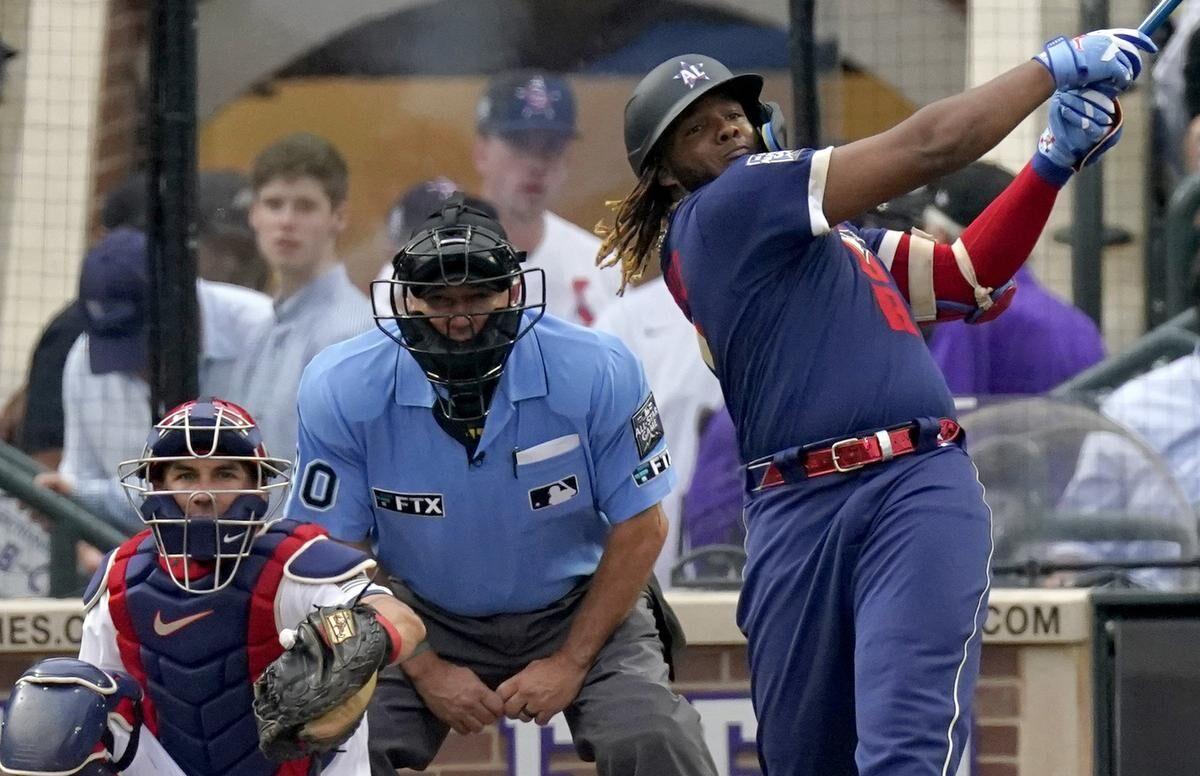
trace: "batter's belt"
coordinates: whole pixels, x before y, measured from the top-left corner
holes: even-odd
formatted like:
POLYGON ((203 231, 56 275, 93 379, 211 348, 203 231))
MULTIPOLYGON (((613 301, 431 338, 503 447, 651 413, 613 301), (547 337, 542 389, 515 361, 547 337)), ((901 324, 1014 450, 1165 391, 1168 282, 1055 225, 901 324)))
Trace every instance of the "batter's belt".
POLYGON ((746 466, 746 487, 752 493, 818 476, 855 471, 869 465, 887 462, 899 456, 929 451, 938 447, 960 442, 963 430, 955 420, 947 418, 919 418, 912 422, 862 435, 836 440, 826 440, 809 445, 791 448, 757 459, 746 466))

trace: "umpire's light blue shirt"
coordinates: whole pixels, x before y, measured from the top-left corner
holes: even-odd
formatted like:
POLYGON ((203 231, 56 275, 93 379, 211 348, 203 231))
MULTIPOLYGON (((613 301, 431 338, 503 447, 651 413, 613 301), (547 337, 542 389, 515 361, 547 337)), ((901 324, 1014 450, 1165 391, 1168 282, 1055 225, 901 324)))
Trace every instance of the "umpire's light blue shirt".
POLYGON ((660 423, 641 365, 619 339, 546 316, 516 343, 493 400, 474 463, 433 418, 434 390, 412 357, 380 331, 371 331, 323 351, 304 372, 299 393, 299 458, 287 515, 322 523, 337 540, 370 541, 383 566, 436 606, 467 617, 533 611, 559 599, 596 570, 611 527, 660 502, 675 483, 660 423))

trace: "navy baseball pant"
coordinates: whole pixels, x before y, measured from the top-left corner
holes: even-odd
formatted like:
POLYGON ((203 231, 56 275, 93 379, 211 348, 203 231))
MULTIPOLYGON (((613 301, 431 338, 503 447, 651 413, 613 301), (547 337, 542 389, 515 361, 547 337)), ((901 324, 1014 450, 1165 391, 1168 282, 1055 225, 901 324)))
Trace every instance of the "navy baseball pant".
POLYGON ((760 761, 766 776, 953 776, 964 751, 979 660, 981 631, 986 614, 992 520, 972 463, 961 447, 948 446, 847 473, 818 477, 750 494, 746 508, 748 562, 738 612, 738 623, 747 636, 760 761))

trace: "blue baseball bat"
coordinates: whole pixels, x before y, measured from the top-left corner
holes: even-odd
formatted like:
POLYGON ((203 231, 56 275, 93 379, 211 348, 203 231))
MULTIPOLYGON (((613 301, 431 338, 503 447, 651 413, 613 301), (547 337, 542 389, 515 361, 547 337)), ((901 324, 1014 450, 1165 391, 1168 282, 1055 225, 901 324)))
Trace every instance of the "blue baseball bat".
POLYGON ((1175 9, 1181 4, 1182 0, 1162 0, 1158 4, 1138 27, 1140 31, 1148 36, 1153 34, 1166 20, 1175 9))

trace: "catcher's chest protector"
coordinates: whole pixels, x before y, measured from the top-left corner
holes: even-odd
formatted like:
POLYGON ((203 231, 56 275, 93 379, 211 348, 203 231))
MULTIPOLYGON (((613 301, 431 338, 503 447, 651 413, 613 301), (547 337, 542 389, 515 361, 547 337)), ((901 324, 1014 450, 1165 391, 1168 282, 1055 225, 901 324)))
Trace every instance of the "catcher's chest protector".
POLYGON ((195 595, 179 589, 160 566, 152 536, 120 547, 108 577, 109 605, 123 662, 146 691, 146 725, 188 776, 266 776, 308 773, 308 760, 291 762, 281 767, 267 760, 258 749, 258 733, 252 710, 252 682, 265 666, 281 654, 274 616, 274 602, 285 562, 312 536, 305 526, 295 533, 296 523, 283 520, 255 540, 252 555, 244 560, 230 585, 215 593, 195 595))

